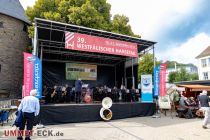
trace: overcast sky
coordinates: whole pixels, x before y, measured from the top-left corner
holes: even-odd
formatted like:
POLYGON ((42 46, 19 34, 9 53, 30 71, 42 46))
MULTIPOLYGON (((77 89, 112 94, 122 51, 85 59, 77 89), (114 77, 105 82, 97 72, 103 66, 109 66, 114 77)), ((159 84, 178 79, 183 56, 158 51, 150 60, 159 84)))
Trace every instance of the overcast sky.
MULTIPOLYGON (((153 41, 158 42, 155 46, 156 56, 158 60, 174 60, 183 63, 196 63, 195 57, 210 45, 210 4, 209 0, 107 0, 111 5, 111 14, 121 14, 125 15, 129 18, 131 27, 135 34, 141 35, 142 39, 152 40, 153 41)), ((36 0, 19 0, 25 9, 28 6, 32 6, 36 0)))

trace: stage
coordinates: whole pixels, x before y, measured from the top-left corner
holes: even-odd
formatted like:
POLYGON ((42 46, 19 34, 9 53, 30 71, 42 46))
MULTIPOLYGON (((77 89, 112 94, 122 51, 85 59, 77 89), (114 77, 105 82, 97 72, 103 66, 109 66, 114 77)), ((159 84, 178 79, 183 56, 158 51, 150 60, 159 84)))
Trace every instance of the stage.
MULTIPOLYGON (((98 121, 102 120, 99 114, 100 110, 102 106, 100 102, 96 104, 59 104, 41 105, 40 119, 42 124, 46 125, 50 125, 68 123, 87 122, 94 121, 98 121)), ((131 103, 127 102, 129 103, 113 103, 111 109, 113 113, 113 117, 112 120, 140 116, 138 117, 147 116, 152 116, 155 112, 155 103, 145 103, 135 102, 131 103)))

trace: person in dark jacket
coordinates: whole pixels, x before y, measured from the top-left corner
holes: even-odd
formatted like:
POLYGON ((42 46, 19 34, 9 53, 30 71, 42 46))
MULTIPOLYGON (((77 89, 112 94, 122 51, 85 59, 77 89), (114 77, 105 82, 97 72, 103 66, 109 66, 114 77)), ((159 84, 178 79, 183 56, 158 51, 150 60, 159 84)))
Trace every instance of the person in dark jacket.
POLYGON ((197 99, 198 99, 200 107, 201 107, 201 111, 202 109, 205 115, 203 123, 203 126, 201 126, 205 129, 209 128, 207 126, 208 122, 210 122, 210 99, 207 95, 207 91, 205 90, 203 90, 201 94, 200 92, 200 94, 197 99))
POLYGON ((80 78, 79 79, 75 81, 75 87, 76 99, 76 103, 80 103, 81 101, 81 95, 82 85, 83 83, 80 78))

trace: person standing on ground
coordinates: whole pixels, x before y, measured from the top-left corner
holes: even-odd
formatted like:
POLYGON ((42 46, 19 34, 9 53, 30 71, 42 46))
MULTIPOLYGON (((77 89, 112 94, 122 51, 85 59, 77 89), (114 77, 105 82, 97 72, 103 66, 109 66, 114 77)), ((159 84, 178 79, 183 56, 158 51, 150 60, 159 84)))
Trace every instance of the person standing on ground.
MULTIPOLYGON (((32 135, 32 130, 35 117, 36 116, 39 114, 40 108, 39 99, 35 97, 37 94, 37 90, 31 90, 30 92, 30 96, 26 96, 22 99, 21 103, 18 108, 18 111, 22 111, 23 115, 22 124, 19 129, 19 130, 23 131, 25 129, 25 125, 27 121, 27 131, 25 133, 26 135, 25 140, 30 140, 30 136, 32 135)), ((16 139, 21 140, 23 139, 22 136, 20 136, 16 139)))
POLYGON ((205 90, 203 90, 198 97, 199 104, 201 108, 204 112, 205 118, 204 116, 203 126, 201 126, 205 129, 207 129, 207 125, 209 121, 210 123, 210 99, 207 95, 207 91, 205 90))

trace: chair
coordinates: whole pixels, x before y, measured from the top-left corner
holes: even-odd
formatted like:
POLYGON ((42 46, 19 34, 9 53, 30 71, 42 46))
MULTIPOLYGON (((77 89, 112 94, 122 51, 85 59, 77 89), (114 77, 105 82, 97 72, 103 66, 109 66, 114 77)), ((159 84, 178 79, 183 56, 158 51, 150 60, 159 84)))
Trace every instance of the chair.
POLYGON ((197 110, 196 113, 197 117, 202 118, 204 118, 204 112, 201 110, 197 110))
POLYGON ((9 112, 10 111, 1 111, 0 119, 0 123, 1 121, 3 127, 4 120, 5 122, 6 120, 8 124, 9 112))

